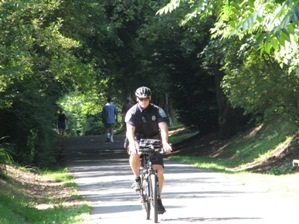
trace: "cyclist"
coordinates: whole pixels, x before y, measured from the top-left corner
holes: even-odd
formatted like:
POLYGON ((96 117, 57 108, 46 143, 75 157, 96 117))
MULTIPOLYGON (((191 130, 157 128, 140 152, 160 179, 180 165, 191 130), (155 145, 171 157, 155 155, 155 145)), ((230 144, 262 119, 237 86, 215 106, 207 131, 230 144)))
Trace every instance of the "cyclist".
MULTIPOLYGON (((151 103, 151 90, 147 87, 142 86, 137 89, 135 93, 137 104, 130 108, 126 115, 125 119, 126 125, 126 135, 128 142, 128 151, 130 155, 130 159, 129 160, 132 171, 135 176, 135 180, 132 186, 132 188, 136 191, 140 190, 140 176, 139 172, 140 164, 140 155, 137 153, 138 145, 137 143, 140 138, 160 139, 163 147, 166 153, 169 153, 173 150, 168 142, 168 135, 167 116, 163 109, 158 106, 151 103)), ((162 195, 162 191, 164 180, 163 168, 164 168, 163 158, 161 154, 157 154, 155 158, 152 160, 153 168, 157 170, 158 176, 160 196, 162 195)), ((166 211, 163 205, 160 197, 158 200, 158 213, 162 214, 166 211)))

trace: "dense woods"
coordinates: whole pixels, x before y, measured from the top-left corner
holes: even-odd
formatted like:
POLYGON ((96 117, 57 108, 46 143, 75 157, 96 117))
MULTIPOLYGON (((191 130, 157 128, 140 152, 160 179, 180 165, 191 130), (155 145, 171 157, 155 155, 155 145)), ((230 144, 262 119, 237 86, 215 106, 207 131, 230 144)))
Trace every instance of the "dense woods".
POLYGON ((108 96, 112 97, 119 109, 128 97, 134 99, 134 90, 143 84, 152 89, 154 102, 162 106, 171 117, 174 113, 176 120, 188 127, 196 129, 203 133, 218 131, 223 138, 233 136, 242 126, 273 119, 288 119, 297 123, 298 119, 299 82, 298 73, 298 33, 299 2, 276 0, 269 1, 183 0, 125 0, 85 0, 51 0, 47 1, 35 0, 22 1, 2 0, 0 6, 0 162, 8 161, 9 155, 16 161, 22 164, 45 166, 55 161, 53 154, 59 137, 57 133, 57 115, 60 107, 64 110, 68 118, 68 135, 102 134, 103 130, 99 114, 108 96))

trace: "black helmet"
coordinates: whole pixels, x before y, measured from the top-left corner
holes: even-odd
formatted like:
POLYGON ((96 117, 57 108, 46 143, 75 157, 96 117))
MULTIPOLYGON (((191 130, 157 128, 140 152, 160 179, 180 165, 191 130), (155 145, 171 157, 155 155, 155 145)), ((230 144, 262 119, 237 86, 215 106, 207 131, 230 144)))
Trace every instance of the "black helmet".
POLYGON ((135 91, 135 95, 140 98, 147 98, 151 96, 151 90, 147 87, 146 87, 142 86, 144 87, 140 87, 135 91))

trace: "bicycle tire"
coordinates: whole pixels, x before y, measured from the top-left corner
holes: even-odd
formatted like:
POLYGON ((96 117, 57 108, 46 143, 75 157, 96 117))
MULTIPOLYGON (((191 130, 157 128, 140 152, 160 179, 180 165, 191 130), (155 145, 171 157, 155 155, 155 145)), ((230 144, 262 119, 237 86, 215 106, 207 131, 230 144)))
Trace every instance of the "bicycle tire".
POLYGON ((146 211, 146 220, 149 220, 150 219, 150 215, 151 207, 149 200, 146 200, 144 204, 144 207, 146 211))
POLYGON ((157 203, 158 197, 158 182, 157 175, 155 174, 150 174, 150 187, 152 203, 153 210, 152 208, 153 213, 153 217, 154 223, 158 223, 158 201, 157 203))
POLYGON ((141 192, 143 206, 146 212, 146 220, 149 220, 150 218, 150 213, 151 207, 149 197, 149 191, 148 187, 149 188, 148 184, 145 179, 144 181, 144 176, 142 176, 142 188, 140 194, 141 192))

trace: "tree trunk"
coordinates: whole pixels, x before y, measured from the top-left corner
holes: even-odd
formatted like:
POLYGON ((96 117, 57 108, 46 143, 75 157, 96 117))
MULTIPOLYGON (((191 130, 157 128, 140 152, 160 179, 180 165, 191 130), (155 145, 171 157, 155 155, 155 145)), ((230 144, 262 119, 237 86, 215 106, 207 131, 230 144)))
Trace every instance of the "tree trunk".
POLYGON ((224 76, 224 73, 223 73, 217 69, 214 69, 215 79, 215 87, 218 106, 218 110, 219 110, 218 114, 219 136, 222 138, 228 138, 236 134, 240 127, 243 126, 244 118, 244 117, 243 113, 241 109, 233 109, 227 98, 223 92, 221 87, 220 86, 222 80, 224 76))

